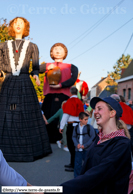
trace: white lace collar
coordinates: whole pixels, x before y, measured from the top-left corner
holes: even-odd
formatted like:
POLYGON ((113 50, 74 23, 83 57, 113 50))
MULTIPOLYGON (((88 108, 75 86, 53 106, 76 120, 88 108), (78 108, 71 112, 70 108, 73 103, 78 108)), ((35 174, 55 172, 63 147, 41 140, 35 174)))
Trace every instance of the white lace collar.
POLYGON ((19 76, 20 72, 21 69, 25 58, 26 52, 28 46, 30 41, 29 40, 25 40, 22 47, 20 55, 18 62, 18 64, 16 68, 15 67, 15 63, 13 50, 12 43, 13 40, 8 40, 7 43, 9 51, 10 65, 11 63, 12 74, 15 76, 19 76))

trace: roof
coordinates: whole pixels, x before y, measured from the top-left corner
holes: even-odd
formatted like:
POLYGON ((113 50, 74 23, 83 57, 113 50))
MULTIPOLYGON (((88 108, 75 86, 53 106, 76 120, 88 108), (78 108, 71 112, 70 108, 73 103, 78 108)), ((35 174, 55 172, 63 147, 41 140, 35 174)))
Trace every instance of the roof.
POLYGON ((113 93, 115 92, 111 90, 111 89, 115 88, 117 86, 114 85, 112 86, 105 86, 107 87, 99 94, 100 99, 101 98, 109 97, 112 93, 113 93), (107 88, 111 88, 110 89, 110 90, 107 90, 105 89, 107 88))
POLYGON ((133 75, 133 60, 132 60, 128 67, 126 69, 123 73, 121 77, 121 79, 126 77, 131 76, 133 75))
POLYGON ((108 77, 104 77, 91 88, 93 88, 99 85, 99 83, 100 83, 105 79, 108 77))
POLYGON ((124 82, 130 80, 132 80, 133 79, 133 75, 132 75, 130 76, 129 76, 122 78, 118 80, 116 80, 117 83, 124 82))

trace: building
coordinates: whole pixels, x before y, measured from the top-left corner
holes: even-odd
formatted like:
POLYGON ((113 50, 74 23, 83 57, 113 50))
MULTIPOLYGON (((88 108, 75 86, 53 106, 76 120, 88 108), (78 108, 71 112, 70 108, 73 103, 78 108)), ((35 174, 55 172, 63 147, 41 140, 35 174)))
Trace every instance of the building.
POLYGON ((107 86, 106 87, 99 95, 100 98, 103 98, 108 97, 112 94, 116 93, 116 85, 112 85, 112 86, 109 85, 107 86))
POLYGON ((117 80, 118 86, 118 92, 117 90, 118 95, 120 95, 124 96, 124 97, 126 101, 129 99, 133 100, 133 60, 132 60, 128 67, 127 67, 123 73, 122 72, 121 79, 119 80, 117 80))
MULTIPOLYGON (((111 80, 113 84, 113 80, 109 77, 111 76, 106 76, 108 77, 102 77, 100 81, 95 84, 91 89, 90 94, 90 98, 92 98, 96 96, 101 96, 99 95, 103 93, 103 91, 105 91, 104 93, 104 97, 108 97, 107 96, 111 93, 109 92, 110 91, 106 92, 107 91, 107 87, 109 87, 108 81, 111 80), (108 92, 108 95, 106 96, 106 95, 108 92)), ((111 85, 113 85, 112 83, 111 85)))

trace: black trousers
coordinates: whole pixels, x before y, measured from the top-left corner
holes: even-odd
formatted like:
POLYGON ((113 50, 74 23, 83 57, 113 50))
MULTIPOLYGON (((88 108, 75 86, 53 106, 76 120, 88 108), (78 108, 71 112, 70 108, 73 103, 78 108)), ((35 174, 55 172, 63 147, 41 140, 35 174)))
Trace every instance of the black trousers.
MULTIPOLYGON (((61 93, 62 94, 58 94, 54 93, 55 94, 48 94, 45 96, 44 101, 42 105, 42 109, 46 118, 47 119, 48 119, 54 115, 61 107, 62 102, 67 100, 69 97, 61 93)), ((59 122, 59 118, 57 118, 49 124, 47 125, 46 126, 49 138, 50 143, 55 143, 57 141, 62 139, 62 136, 60 132, 59 134, 59 126, 58 128, 59 122)))
POLYGON ((67 129, 67 133, 66 131, 67 137, 67 145, 70 152, 70 163, 74 169, 75 154, 75 148, 72 138, 73 130, 74 128, 72 124, 68 124, 67 129))

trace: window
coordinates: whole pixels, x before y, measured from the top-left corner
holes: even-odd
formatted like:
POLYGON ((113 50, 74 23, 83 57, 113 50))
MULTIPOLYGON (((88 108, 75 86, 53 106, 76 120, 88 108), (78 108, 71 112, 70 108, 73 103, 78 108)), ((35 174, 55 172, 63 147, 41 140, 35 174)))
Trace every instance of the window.
POLYGON ((131 99, 131 88, 128 88, 128 99, 131 99))
POLYGON ((126 96, 126 89, 123 89, 123 95, 125 99, 126 96))

